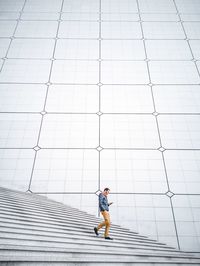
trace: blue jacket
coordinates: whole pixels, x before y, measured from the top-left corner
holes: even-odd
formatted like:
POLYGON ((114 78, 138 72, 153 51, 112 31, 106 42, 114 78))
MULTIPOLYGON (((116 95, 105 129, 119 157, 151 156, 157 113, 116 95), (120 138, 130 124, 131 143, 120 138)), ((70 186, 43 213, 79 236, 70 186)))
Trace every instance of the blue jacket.
POLYGON ((104 194, 103 196, 103 193, 100 193, 99 196, 99 205, 100 211, 106 211, 104 210, 109 211, 109 206, 107 198, 104 194))

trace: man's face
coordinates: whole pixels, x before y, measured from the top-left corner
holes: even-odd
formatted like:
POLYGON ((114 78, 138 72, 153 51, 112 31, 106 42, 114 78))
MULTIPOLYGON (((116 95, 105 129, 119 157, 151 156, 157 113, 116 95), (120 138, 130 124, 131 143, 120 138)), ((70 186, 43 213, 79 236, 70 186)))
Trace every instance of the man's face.
POLYGON ((110 190, 106 190, 108 191, 104 191, 104 194, 107 196, 109 194, 110 190))

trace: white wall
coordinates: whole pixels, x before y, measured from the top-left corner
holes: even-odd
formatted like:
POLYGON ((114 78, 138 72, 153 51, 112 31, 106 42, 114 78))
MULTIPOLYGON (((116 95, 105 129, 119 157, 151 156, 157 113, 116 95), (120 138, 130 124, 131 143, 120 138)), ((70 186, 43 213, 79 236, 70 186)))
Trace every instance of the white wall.
POLYGON ((196 0, 52 0, 45 1, 35 0, 1 0, 0 6, 0 185, 25 191, 30 190, 36 193, 46 194, 50 197, 98 215, 98 192, 105 187, 111 187, 110 201, 115 201, 111 208, 112 221, 130 228, 140 233, 185 250, 200 251, 200 60, 200 2, 196 0))

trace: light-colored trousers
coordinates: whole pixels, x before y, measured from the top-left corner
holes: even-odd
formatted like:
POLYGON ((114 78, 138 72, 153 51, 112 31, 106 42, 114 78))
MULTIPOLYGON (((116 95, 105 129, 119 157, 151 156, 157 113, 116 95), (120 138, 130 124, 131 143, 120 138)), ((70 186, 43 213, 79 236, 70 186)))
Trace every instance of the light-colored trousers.
POLYGON ((102 211, 101 213, 104 219, 104 221, 98 225, 97 229, 99 230, 100 229, 105 226, 105 232, 104 236, 107 237, 109 234, 110 225, 111 225, 109 212, 107 211, 102 211))

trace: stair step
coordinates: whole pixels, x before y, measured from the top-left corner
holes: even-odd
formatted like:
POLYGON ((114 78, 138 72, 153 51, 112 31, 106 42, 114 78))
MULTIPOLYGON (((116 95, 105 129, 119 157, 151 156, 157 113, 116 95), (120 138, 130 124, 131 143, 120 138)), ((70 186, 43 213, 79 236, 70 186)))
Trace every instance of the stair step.
MULTIPOLYGON (((23 239, 37 240, 41 241, 42 240, 50 242, 53 241, 67 243, 77 243, 79 244, 84 243, 92 245, 105 245, 105 244, 109 246, 118 246, 130 248, 133 248, 131 244, 129 244, 122 242, 117 241, 111 243, 111 241, 107 241, 103 238, 99 237, 93 238, 81 239, 76 237, 71 237, 70 239, 70 236, 54 237, 54 238, 51 236, 38 234, 33 232, 25 233, 23 235, 19 233, 5 232, 2 231, 0 237, 0 238, 6 238, 23 239)), ((1 240, 0 242, 1 244, 1 240)))
MULTIPOLYGON (((4 197, 3 199, 1 198, 0 197, 1 207, 6 206, 10 206, 10 208, 14 208, 16 209, 20 207, 24 207, 23 211, 29 210, 37 210, 35 211, 39 213, 43 212, 45 214, 51 214, 55 216, 56 216, 57 212, 61 217, 63 216, 67 216, 65 215, 76 217, 78 218, 89 219, 87 218, 91 219, 96 222, 96 221, 101 220, 95 217, 91 217, 87 215, 84 215, 84 213, 73 211, 67 210, 59 210, 59 208, 53 207, 50 205, 45 205, 38 203, 31 204, 28 202, 22 202, 14 200, 9 197, 9 198, 4 197)), ((116 226, 117 228, 119 227, 117 226, 116 226)))
MULTIPOLYGON (((46 247, 38 246, 12 245, 0 245, 0 256, 8 254, 12 255, 11 252, 15 250, 16 254, 24 256, 23 255, 23 253, 28 251, 35 252, 56 252, 57 254, 62 253, 60 254, 71 253, 79 253, 77 254, 83 253, 88 254, 92 254, 96 255, 96 250, 91 248, 91 247, 87 249, 85 248, 84 250, 81 246, 79 249, 67 248, 46 247)), ((99 249, 99 254, 121 255, 132 256, 137 256, 135 255, 142 256, 144 254, 142 250, 125 250, 113 248, 108 249, 108 248, 104 249, 99 249)), ((160 257, 164 256, 167 257, 171 257, 171 253, 155 252, 148 251, 145 255, 147 256, 160 257)), ((173 258, 184 258, 191 259, 189 258, 195 259, 199 261, 200 259, 193 256, 186 257, 186 255, 180 254, 173 254, 173 258)))
MULTIPOLYGON (((50 232, 38 230, 29 230, 23 229, 17 228, 19 229, 11 228, 3 228, 1 227, 0 229, 1 233, 7 233, 22 234, 33 235, 37 235, 43 237, 55 237, 58 239, 71 239, 75 240, 77 239, 86 240, 97 241, 97 239, 98 237, 93 234, 91 235, 85 235, 87 234, 76 236, 78 235, 73 235, 65 233, 66 232, 61 233, 55 232, 50 232)), ((131 245, 132 243, 127 241, 124 239, 115 239, 115 244, 116 242, 125 243, 131 245)))
MULTIPOLYGON (((97 237, 93 234, 92 236, 87 234, 78 235, 66 234, 65 232, 61 232, 58 236, 57 231, 56 233, 49 231, 35 229, 31 228, 31 232, 30 229, 25 229, 13 228, 3 227, 5 228, 0 227, 2 233, 7 233, 26 234, 31 235, 33 234, 43 236, 52 237, 56 237, 58 241, 59 237, 61 237, 61 239, 65 238, 73 241, 73 239, 86 240, 84 241, 91 240, 91 239, 96 241, 100 238, 98 237, 97 237)), ((126 244, 130 245, 132 248, 139 249, 150 250, 166 252, 173 252, 173 254, 180 253, 179 251, 166 248, 160 248, 159 246, 155 246, 147 245, 149 246, 142 244, 138 245, 138 243, 133 242, 125 240, 125 239, 114 238, 114 242, 115 244, 119 243, 126 244)))
MULTIPOLYGON (((104 262, 108 263, 113 262, 111 263, 124 262, 122 263, 129 262, 138 262, 142 263, 149 262, 154 263, 167 262, 168 258, 162 257, 163 258, 148 255, 148 256, 143 255, 143 257, 138 255, 128 256, 122 255, 124 256, 117 256, 116 254, 113 256, 102 254, 96 255, 98 254, 88 254, 88 255, 83 253, 75 254, 71 253, 71 254, 60 255, 56 254, 56 255, 57 256, 48 254, 39 256, 40 255, 28 255, 28 262, 32 261, 35 262, 41 261, 52 262, 84 262, 104 262)), ((27 262, 27 255, 23 256, 12 255, 9 255, 9 261, 23 261, 27 262)), ((171 257, 170 262, 177 263, 187 263, 185 262, 192 264, 192 262, 196 263, 196 264, 200 263, 200 260, 193 261, 189 259, 187 261, 180 259, 176 259, 172 258, 171 257)), ((8 255, 1 255, 1 260, 0 258, 0 262, 7 261, 8 255)))
MULTIPOLYGON (((59 245, 60 243, 59 247, 54 240, 53 242, 54 246, 53 246, 54 248, 56 243, 56 247, 61 248, 71 249, 73 248, 78 250, 79 248, 80 250, 80 245, 72 244, 68 245, 67 243, 64 243, 62 246, 60 242, 59 245)), ((39 241, 32 241, 32 245, 35 246, 40 246, 46 248, 47 248, 47 242, 39 241)), ((6 241, 4 245, 6 244, 19 245, 20 242, 17 239, 16 242, 11 241, 9 244, 9 241, 6 241)), ((22 240, 23 245, 25 245, 30 246, 30 242, 25 240, 22 240)), ((191 262, 194 262, 198 260, 199 262, 199 258, 192 258, 194 257, 190 258, 191 262)), ((90 253, 91 247, 87 247, 87 245, 83 245, 82 247, 85 251, 85 248, 89 248, 88 249, 90 253)), ((98 254, 99 250, 99 246, 96 246, 96 251, 98 254)), ((187 259, 187 262, 189 258, 181 258, 183 259, 183 264, 187 259)), ((95 250, 95 246, 92 246, 92 250, 94 251, 95 250)), ((141 257, 145 254, 143 253, 142 252, 141 257)), ((120 250, 121 253, 122 251, 122 249, 118 249, 120 250)), ((161 260, 163 256, 161 256, 160 258, 161 260)), ((105 245, 106 251, 107 249, 105 245)), ((153 251, 152 255, 154 253, 153 251)), ((28 258, 29 260, 29 255, 28 258)), ((167 256, 165 256, 166 257, 167 259, 167 256)), ((169 258, 170 258, 170 256, 168 257, 169 258)), ((173 259, 173 256, 171 256, 172 257, 173 259)))
MULTIPOLYGON (((62 230, 64 229, 59 229, 45 228, 45 230, 42 228, 35 226, 35 227, 24 224, 21 226, 15 226, 4 223, 4 224, 0 222, 0 227, 1 231, 14 229, 18 230, 22 229, 23 230, 29 230, 49 233, 49 234, 53 233, 54 234, 67 234, 79 236, 87 236, 96 238, 95 234, 94 233, 93 228, 88 228, 87 230, 81 231, 82 230, 78 231, 74 232, 75 231, 70 230, 70 226, 68 231, 68 229, 62 230)), ((120 235, 116 234, 113 233, 112 236, 116 238, 114 239, 132 243, 136 242, 138 245, 138 240, 131 239, 127 237, 124 237, 120 235)), ((103 236, 104 231, 102 229, 99 234, 103 236)), ((145 241, 141 241, 139 242, 146 243, 145 241)), ((157 243, 153 242, 152 244, 154 245, 157 243)), ((164 246, 164 249, 168 248, 166 247, 168 246, 164 246)), ((151 243, 148 242, 148 244, 151 244, 151 243)), ((160 247, 163 248, 163 246, 160 247)), ((170 250, 172 250, 171 247, 170 250)), ((156 246, 158 246, 157 244, 156 246)))
POLYGON ((77 215, 81 216, 94 219, 94 216, 92 216, 82 211, 79 211, 75 209, 71 209, 68 207, 63 208, 59 205, 57 206, 53 203, 51 203, 39 200, 36 201, 32 199, 30 200, 31 199, 18 198, 11 195, 1 195, 0 193, 0 201, 10 203, 18 204, 29 207, 29 206, 37 208, 40 208, 44 210, 46 209, 49 209, 49 211, 60 211, 60 213, 64 213, 63 212, 71 214, 69 213, 71 213, 74 215, 79 214, 77 215), (45 209, 44 208, 45 206, 45 209))
MULTIPOLYGON (((1 266, 28 266, 26 265, 33 266, 56 266, 54 265, 63 266, 108 266, 108 262, 98 261, 94 261, 84 260, 80 261, 76 260, 68 262, 58 262, 54 261, 52 262, 48 261, 44 261, 40 262, 40 261, 35 262, 34 260, 32 261, 28 261, 28 265, 26 261, 18 261, 14 260, 16 261, 2 262, 1 261, 1 266)), ((199 263, 191 262, 188 265, 188 262, 175 262, 171 261, 171 262, 164 261, 154 262, 150 262, 143 260, 136 262, 126 262, 118 260, 113 262, 109 260, 109 265, 126 266, 124 265, 135 266, 185 266, 185 265, 189 266, 193 265, 197 265, 199 266, 199 263)))
MULTIPOLYGON (((40 211, 36 211, 32 209, 28 209, 31 211, 19 209, 21 208, 20 207, 16 208, 12 207, 9 207, 9 209, 6 208, 9 206, 0 206, 0 213, 7 213, 18 214, 24 216, 28 216, 32 217, 35 216, 40 217, 44 217, 50 220, 60 219, 58 220, 66 222, 67 220, 67 223, 72 222, 75 224, 80 224, 79 221, 82 223, 86 222, 87 224, 91 224, 93 227, 99 223, 100 222, 102 222, 102 220, 95 220, 94 223, 90 220, 89 222, 86 218, 83 219, 80 217, 75 216, 75 217, 72 215, 68 216, 52 215, 50 213, 44 214, 40 211), (74 221, 76 217, 76 222, 74 222, 74 221)), ((129 233, 131 232, 124 231, 119 228, 117 228, 113 225, 112 224, 112 229, 117 232, 123 233, 125 235, 133 236, 134 238, 145 239, 148 241, 155 242, 155 240, 151 240, 146 237, 136 235, 129 233)))
MULTIPOLYGON (((15 218, 15 220, 18 219, 25 222, 32 221, 36 221, 34 222, 40 223, 42 222, 46 224, 48 223, 53 224, 62 225, 67 227, 79 229, 80 231, 91 230, 93 233, 94 224, 88 224, 87 225, 83 223, 84 224, 76 223, 77 222, 72 223, 67 220, 64 223, 63 219, 62 221, 58 220, 59 221, 49 218, 44 218, 32 215, 26 215, 10 213, 6 211, 2 212, 1 210, 0 213, 0 219, 5 217, 10 218, 16 217, 15 218), (39 217, 39 221, 38 219, 39 217)), ((133 241, 135 241, 145 243, 152 245, 157 245, 162 246, 162 245, 166 246, 164 244, 156 242, 149 239, 145 239, 136 237, 134 237, 130 234, 124 234, 123 232, 123 238, 125 237, 129 238, 130 236, 133 241)), ((110 233, 118 234, 120 234, 120 231, 117 231, 112 228, 112 225, 111 228, 110 233)))
MULTIPOLYGON (((59 202, 57 202, 53 200, 40 195, 39 197, 41 198, 39 201, 38 196, 37 194, 24 193, 23 195, 23 192, 16 191, 17 196, 19 194, 23 197, 21 198, 25 197, 24 194, 25 194, 27 198, 32 197, 34 198, 33 204, 34 202, 34 204, 38 201, 41 204, 39 205, 40 207, 42 202, 43 203, 48 204, 44 206, 48 207, 46 206, 48 205, 51 209, 54 208, 57 210, 60 208, 62 209, 60 209, 62 212, 66 210, 73 210, 80 214, 81 213, 86 217, 91 217, 91 219, 97 218, 96 219, 98 223, 101 220, 93 215, 89 214, 88 213, 73 207, 70 207, 59 202)), ((138 235, 138 233, 136 232, 130 231, 130 229, 124 228, 118 225, 114 225, 114 224, 112 225, 117 227, 115 228, 119 228, 125 232, 130 232, 138 235)), ((7 189, 5 189, 7 193, 11 195, 12 198, 12 192, 11 192, 7 189)), ((0 195, 1 193, 1 188, 0 190, 0 195)), ((142 236, 145 237, 147 236, 142 236)))
MULTIPOLYGON (((89 237, 80 238, 76 236, 71 236, 69 235, 65 236, 47 235, 43 235, 40 233, 30 232, 23 233, 23 235, 19 232, 13 232, 7 231, 7 232, 2 230, 1 233, 0 237, 3 238, 10 238, 32 240, 42 240, 50 242, 56 240, 56 242, 73 243, 83 244, 84 243, 92 245, 105 245, 116 247, 121 247, 134 248, 134 244, 134 243, 128 243, 124 241, 115 240, 111 242, 106 240, 102 237, 94 237, 94 238, 87 236, 89 237)), ((147 246, 150 247, 157 247, 155 246, 147 246)), ((148 247, 145 245, 143 245, 143 247, 148 247)), ((137 243, 135 243, 138 247, 137 243)))
MULTIPOLYGON (((14 196, 13 193, 11 193, 1 194, 1 189, 0 192, 0 197, 2 200, 6 198, 6 199, 16 203, 16 201, 20 203, 29 205, 30 206, 43 207, 50 208, 50 210, 59 210, 62 212, 69 212, 75 214, 82 215, 89 218, 94 219, 95 216, 87 213, 87 212, 80 210, 79 210, 76 208, 70 207, 61 203, 45 198, 41 197, 43 196, 38 196, 34 194, 31 194, 27 193, 23 195, 22 196, 20 192, 20 196, 14 196)), ((119 224, 118 227, 120 227, 119 224)))
MULTIPOLYGON (((141 247, 143 247, 145 249, 151 249, 168 250, 174 252, 178 251, 177 250, 173 248, 166 246, 155 245, 146 244, 142 242, 134 241, 134 242, 130 239, 124 239, 128 243, 132 245, 135 245, 140 248, 141 247)), ((91 236, 96 238, 96 236, 94 234, 93 230, 91 230, 91 229, 84 232, 79 231, 79 232, 72 231, 68 229, 70 235, 77 235, 75 236, 82 235, 86 235, 91 237, 91 236)), ((37 229, 48 232, 48 231, 52 229, 48 228, 47 229, 44 225, 43 227, 39 226, 35 226, 35 224, 33 223, 28 227, 32 230, 37 229)), ((24 229, 29 226, 26 224, 20 224, 20 226, 24 229)), ((121 240, 118 235, 114 234, 112 234, 113 237, 119 240, 121 240)), ((9 229, 9 227, 7 226, 4 227, 9 229)), ((11 227, 14 228, 16 227, 11 227)), ((61 232, 63 231, 62 229, 61 232)), ((123 240, 123 238, 121 239, 123 240)), ((178 252, 180 252, 179 250, 178 252)), ((57 228, 56 229, 57 231, 57 228)))
MULTIPOLYGON (((112 227, 111 232, 114 227, 117 231, 119 228, 120 232, 123 231, 125 235, 127 233, 131 235, 138 235, 138 233, 136 232, 130 231, 130 229, 126 229, 114 224, 112 224, 112 227)), ((62 206, 63 206, 63 204, 47 198, 42 196, 38 196, 41 197, 42 198, 42 202, 43 200, 46 204, 47 200, 49 203, 49 201, 56 205, 56 211, 58 208, 58 204, 62 206)), ((157 241, 153 239, 149 239, 149 238, 145 236, 140 234, 139 236, 140 240, 142 238, 146 238, 148 242, 149 241, 152 242, 157 242, 157 241)), ((27 198, 27 196, 38 197, 37 195, 28 193, 25 194, 27 198)), ((80 213, 80 212, 88 215, 87 213, 79 210, 78 209, 69 207, 70 208, 76 210, 80 213)), ((95 217, 95 220, 93 220, 93 221, 98 223, 102 221, 98 218, 95 217)), ((24 196, 23 192, 17 192, 19 191, 15 192, 18 194, 22 194, 22 196, 24 196)), ((94 216, 89 214, 89 216, 93 218, 94 219, 94 216)), ((161 243, 159 244, 164 245, 166 245, 167 244, 161 243)), ((91 218, 90 220, 92 221, 91 218)), ((10 191, 9 192, 10 194, 10 191)), ((37 199, 38 201, 38 198, 37 199)), ((68 206, 67 207, 68 209, 68 206)))
MULTIPOLYGON (((79 249, 69 248, 64 248, 53 246, 47 246, 21 245, 5 245, 7 244, 1 245, 0 243, 0 251, 5 251, 3 250, 11 251, 9 250, 24 251, 42 251, 42 252, 46 251, 65 252, 75 252, 79 251, 88 253, 92 253, 96 254, 96 249, 90 246, 88 248, 84 248, 79 246, 79 249)), ((125 254, 132 256, 134 254, 143 254, 143 250, 138 249, 132 250, 128 249, 124 249, 113 247, 106 247, 106 248, 99 249, 100 253, 125 254)), ((166 252, 153 253, 150 249, 147 254, 157 254, 161 255, 161 254, 170 256, 171 254, 170 252, 166 253, 166 252)), ((184 258, 189 255, 187 254, 181 254, 177 253, 175 257, 184 257, 184 258)), ((195 258, 195 256, 190 254, 189 258, 195 258)), ((197 259, 200 259, 198 256, 197 259)))
POLYGON ((200 265, 200 257, 184 252, 178 250, 139 234, 130 230, 114 224, 111 225, 111 234, 115 240, 110 241, 105 239, 102 235, 105 230, 100 230, 100 236, 95 236, 93 229, 102 219, 95 217, 95 216, 47 198, 43 196, 4 189, 0 188, 0 264, 8 266, 21 265, 31 265, 35 266, 42 265, 85 265, 94 266, 101 265, 105 266, 110 265, 158 265, 200 265))
MULTIPOLYGON (((1 208, 5 208, 9 207, 16 210, 22 210, 22 207, 25 207, 25 210, 35 210, 35 212, 39 214, 40 213, 44 214, 47 212, 48 215, 52 215, 51 214, 55 217, 65 217, 65 219, 67 214, 70 217, 77 217, 77 218, 86 220, 89 217, 85 215, 79 212, 80 213, 76 213, 67 211, 59 211, 58 207, 54 209, 50 207, 48 207, 44 209, 44 206, 38 205, 36 206, 34 205, 30 207, 30 205, 23 202, 18 203, 10 201, 10 199, 1 199, 0 197, 1 208)), ((120 230, 124 232, 126 232, 137 235, 139 234, 137 232, 133 232, 128 229, 125 229, 117 225, 113 224, 113 227, 120 230)), ((91 215, 90 221, 97 223, 102 221, 102 219, 92 216, 91 215)), ((147 238, 146 236, 142 236, 143 238, 147 238)))
MULTIPOLYGON (((0 237, 0 243, 11 245, 11 244, 22 245, 25 243, 29 246, 36 246, 53 247, 64 248, 66 247, 79 249, 81 244, 82 248, 86 248, 98 250, 98 251, 106 248, 107 250, 113 249, 122 251, 127 250, 133 250, 131 251, 139 250, 144 252, 148 251, 160 253, 158 252, 167 252, 172 255, 177 252, 175 252, 168 250, 162 250, 154 248, 150 248, 143 246, 134 245, 134 244, 129 247, 127 245, 117 244, 108 243, 103 241, 104 240, 103 238, 97 242, 92 243, 92 244, 85 241, 63 241, 55 239, 50 239, 46 240, 39 238, 29 238, 25 239, 26 236, 19 238, 20 237, 16 238, 13 236, 9 236, 11 237, 0 237)), ((184 255, 183 251, 182 253, 179 253, 184 255)), ((190 256, 186 254, 186 257, 190 256)), ((177 253, 178 255, 178 250, 177 253)))
MULTIPOLYGON (((65 215, 60 216, 60 217, 64 217, 70 219, 71 217, 73 221, 74 221, 73 219, 76 218, 76 221, 86 221, 89 223, 98 223, 102 221, 103 220, 95 217, 92 218, 94 219, 89 219, 89 222, 87 219, 87 217, 80 215, 75 215, 72 213, 67 213, 66 217, 65 215)), ((128 229, 124 229, 114 224, 112 224, 112 228, 116 230, 117 231, 123 232, 124 234, 138 235, 138 233, 133 232, 128 229)), ((44 212, 44 216, 45 218, 48 214, 48 217, 50 216, 51 212, 45 213, 44 212)), ((2 211, 6 209, 8 211, 3 205, 1 205, 1 209, 2 211)), ((51 218, 53 218, 58 217, 55 213, 51 218)), ((37 212, 34 213, 42 213, 38 211, 38 208, 42 207, 40 206, 37 207, 37 212)), ((142 237, 148 239, 146 236, 139 235, 142 237)), ((26 210, 23 210, 24 215, 26 212, 27 214, 26 210)), ((17 207, 13 207, 9 209, 13 209, 17 207)), ((14 204, 17 204, 15 201, 14 204)), ((43 212, 45 211, 47 210, 43 210, 43 212)), ((152 240, 150 241, 154 241, 156 240, 152 240)), ((20 206, 21 207, 24 205, 20 206)), ((8 208, 8 205, 7 206, 8 208)))
MULTIPOLYGON (((83 249, 94 249, 98 251, 98 250, 114 248, 113 247, 110 243, 103 242, 103 239, 97 243, 88 243, 85 241, 74 242, 66 241, 57 241, 57 239, 50 239, 46 240, 37 238, 28 238, 25 236, 17 237, 12 236, 8 237, 0 237, 0 244, 13 245, 22 245, 26 244, 28 246, 39 246, 50 247, 67 248, 71 248, 80 249, 80 245, 83 249)), ((126 247, 121 245, 122 246, 113 246, 117 249, 118 248, 127 250, 127 248, 126 247)))
MULTIPOLYGON (((97 256, 96 250, 90 248, 88 249, 83 249, 80 245, 78 250, 76 247, 75 249, 71 248, 59 249, 54 247, 52 248, 45 247, 43 248, 40 246, 31 246, 17 245, 19 246, 10 245, 2 246, 1 244, 0 249, 0 257, 6 255, 8 256, 13 255, 17 255, 23 256, 27 254, 27 252, 32 253, 32 255, 37 255, 48 256, 52 254, 57 256, 59 255, 63 256, 67 255, 71 257, 75 257, 74 254, 79 256, 80 254, 82 255, 97 256), (54 251, 53 253, 51 252, 54 251)), ((144 254, 142 251, 134 250, 128 251, 126 250, 108 249, 107 248, 103 250, 99 250, 98 255, 104 254, 103 255, 121 256, 123 255, 127 257, 148 257, 158 258, 163 257, 168 258, 172 258, 172 254, 168 253, 158 252, 160 253, 152 252, 148 252, 144 254)), ((183 259, 183 260, 187 259, 189 261, 191 260, 200 262, 200 258, 196 258, 193 256, 186 257, 185 255, 181 254, 173 254, 173 259, 179 260, 179 261, 183 259)))

